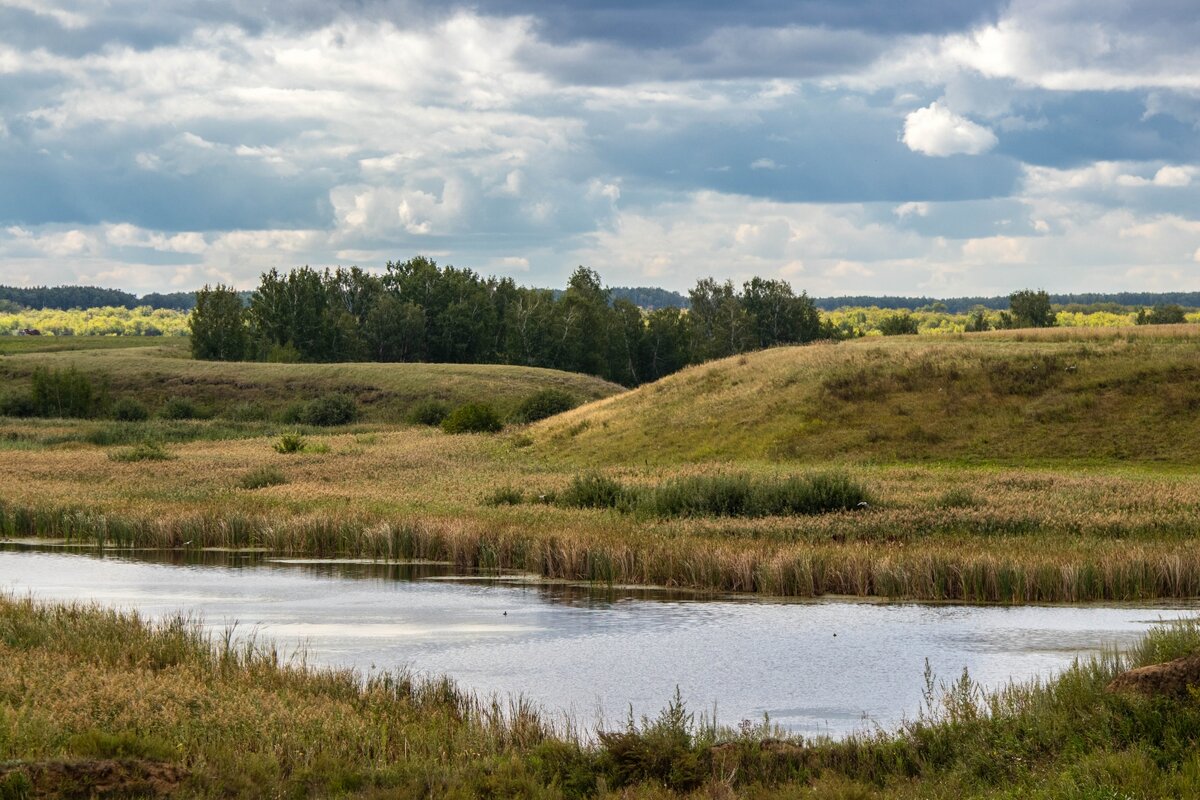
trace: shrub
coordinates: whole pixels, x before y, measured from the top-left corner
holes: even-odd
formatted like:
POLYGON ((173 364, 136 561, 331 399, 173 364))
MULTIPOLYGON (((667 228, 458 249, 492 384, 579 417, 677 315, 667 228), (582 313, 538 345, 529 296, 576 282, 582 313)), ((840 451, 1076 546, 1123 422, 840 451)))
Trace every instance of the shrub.
POLYGON ((358 419, 359 411, 356 400, 349 395, 342 393, 333 393, 307 403, 302 421, 307 424, 318 426, 332 426, 348 424, 358 419))
POLYGON ((90 417, 103 402, 104 391, 93 386, 90 379, 72 366, 64 370, 51 370, 44 367, 36 367, 32 374, 32 400, 36 415, 50 417, 90 417))
POLYGON ((444 432, 452 434, 467 433, 494 433, 499 431, 503 428, 503 424, 498 414, 491 405, 484 403, 467 403, 456 408, 442 421, 441 426, 444 432))
POLYGON ((450 413, 450 408, 446 403, 435 400, 426 400, 415 405, 408 413, 407 420, 412 424, 431 426, 439 426, 450 413))
POLYGON ((300 424, 305 414, 307 404, 301 401, 297 401, 291 403, 280 412, 280 420, 287 424, 300 424))
POLYGON ((946 490, 936 501, 935 505, 940 508, 963 508, 972 507, 979 505, 979 501, 971 491, 965 488, 959 487, 946 490))
POLYGON ((542 390, 526 398, 518 407, 512 415, 512 421, 519 423, 532 423, 564 412, 574 408, 579 404, 573 395, 561 390, 552 388, 542 390))
POLYGON ((30 417, 36 415, 36 408, 32 397, 24 394, 8 393, 0 397, 0 416, 15 417, 30 417))
POLYGON ((490 506, 513 505, 520 505, 524 500, 524 493, 518 488, 509 486, 499 488, 485 497, 484 503, 490 506))
POLYGON ((634 503, 634 493, 612 478, 596 473, 574 476, 571 482, 565 490, 556 496, 556 504, 576 508, 618 508, 627 509, 634 503))
POLYGON ((909 335, 918 333, 918 319, 907 312, 886 315, 880 321, 878 327, 882 334, 886 336, 899 335, 909 335))
POLYGON ((204 415, 196 404, 188 398, 180 397, 172 397, 161 409, 160 414, 164 419, 179 420, 198 419, 204 415))
POLYGON ((306 449, 307 441, 299 432, 289 432, 281 435, 279 439, 273 444, 273 449, 277 452, 283 454, 289 454, 302 452, 306 449))
POLYGON ((145 442, 126 449, 110 452, 107 457, 112 461, 121 462, 160 461, 174 458, 161 444, 152 442, 145 442))
POLYGON ((269 415, 267 408, 260 403, 254 402, 241 402, 227 409, 222 415, 231 421, 240 422, 262 421, 267 419, 269 415))
POLYGON ((288 483, 287 478, 277 467, 265 466, 257 468, 246 473, 239 479, 239 484, 243 489, 252 490, 288 483))
POLYGON ((143 404, 132 398, 120 398, 111 408, 110 415, 114 420, 128 422, 136 422, 143 421, 149 418, 149 412, 143 404))

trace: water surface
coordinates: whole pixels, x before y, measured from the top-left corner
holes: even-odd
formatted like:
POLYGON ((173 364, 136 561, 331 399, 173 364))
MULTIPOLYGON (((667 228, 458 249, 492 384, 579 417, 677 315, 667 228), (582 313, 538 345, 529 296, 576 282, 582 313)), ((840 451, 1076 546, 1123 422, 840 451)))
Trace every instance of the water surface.
POLYGON ((1133 644, 1153 622, 1195 613, 1177 607, 995 607, 835 601, 803 602, 697 598, 651 591, 600 591, 528 581, 454 577, 445 566, 278 559, 242 554, 100 554, 11 545, 0 546, 0 590, 47 600, 90 600, 156 617, 182 611, 202 614, 207 626, 219 630, 236 623, 240 632, 257 632, 290 650, 305 645, 310 663, 443 674, 482 694, 525 695, 552 716, 566 714, 585 727, 623 721, 631 707, 635 715, 657 715, 678 687, 691 710, 713 712, 723 724, 769 719, 794 732, 837 736, 877 725, 889 728, 920 710, 926 658, 937 675, 952 681, 966 668, 973 678, 991 687, 1061 671, 1078 656, 1133 644))

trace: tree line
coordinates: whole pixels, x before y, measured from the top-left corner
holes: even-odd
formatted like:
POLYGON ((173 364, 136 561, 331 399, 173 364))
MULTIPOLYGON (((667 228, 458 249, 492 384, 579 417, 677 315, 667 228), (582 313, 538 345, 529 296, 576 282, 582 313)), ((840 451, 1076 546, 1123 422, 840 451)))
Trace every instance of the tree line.
POLYGON ((731 281, 700 280, 688 295, 690 311, 670 306, 645 311, 626 298, 614 298, 594 270, 578 267, 562 291, 517 286, 511 278, 484 277, 469 269, 444 266, 421 256, 402 262, 389 262, 381 276, 357 268, 272 270, 263 275, 247 306, 233 289, 219 285, 199 290, 190 320, 192 354, 200 359, 322 362, 362 360, 390 362, 495 363, 551 368, 595 375, 629 386, 655 380, 691 364, 780 344, 792 344, 839 336, 837 329, 822 323, 819 311, 805 293, 795 294, 788 282, 755 277, 738 288, 731 281))

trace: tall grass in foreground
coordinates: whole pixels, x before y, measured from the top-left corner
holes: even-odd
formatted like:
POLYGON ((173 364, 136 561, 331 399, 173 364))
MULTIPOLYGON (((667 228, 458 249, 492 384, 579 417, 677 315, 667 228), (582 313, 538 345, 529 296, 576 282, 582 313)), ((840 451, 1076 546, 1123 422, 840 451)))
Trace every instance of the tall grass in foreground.
POLYGON ((677 693, 658 716, 600 732, 592 742, 546 724, 527 703, 479 700, 444 679, 305 668, 302 658, 287 658, 267 642, 203 634, 195 619, 176 617, 152 624, 130 614, 77 605, 44 605, 0 596, 0 755, 0 785, 21 787, 19 775, 36 774, 40 764, 114 757, 127 764, 164 761, 179 765, 177 793, 193 797, 322 796, 341 795, 425 797, 668 798, 698 791, 702 797, 836 797, 840 798, 1039 797, 1048 800, 1111 797, 1183 797, 1200 784, 1200 756, 1194 748, 1200 702, 1108 694, 1104 687, 1121 669, 1200 651, 1200 629, 1195 622, 1159 626, 1128 656, 1109 655, 1077 664, 1054 681, 1017 685, 986 695, 967 676, 939 688, 930 676, 927 711, 897 731, 865 733, 840 742, 778 737, 768 724, 721 728, 690 713, 677 693))
POLYGON ((1200 597, 1200 554, 1193 548, 1152 546, 1123 540, 1079 542, 1057 538, 995 537, 987 548, 945 540, 888 546, 870 542, 782 542, 724 537, 603 534, 565 529, 545 536, 523 524, 503 525, 481 520, 417 518, 388 522, 366 513, 318 513, 285 516, 215 511, 167 516, 105 514, 74 508, 17 506, 0 501, 0 537, 40 536, 111 547, 179 548, 183 547, 260 548, 276 554, 430 560, 449 563, 462 570, 521 570, 548 578, 683 587, 716 592, 746 592, 799 597, 842 595, 1001 603, 1119 601, 1200 597))

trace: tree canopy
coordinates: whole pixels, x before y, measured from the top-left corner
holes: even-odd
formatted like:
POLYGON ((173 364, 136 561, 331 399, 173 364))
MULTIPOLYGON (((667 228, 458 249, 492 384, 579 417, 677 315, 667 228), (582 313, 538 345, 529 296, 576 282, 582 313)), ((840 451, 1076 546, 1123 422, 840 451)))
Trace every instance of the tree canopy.
POLYGON ((671 306, 645 311, 624 297, 615 299, 594 270, 577 267, 562 292, 518 286, 509 278, 484 277, 469 269, 438 265, 434 260, 420 256, 401 262, 389 262, 381 276, 357 268, 320 270, 309 267, 264 273, 246 308, 234 290, 221 286, 200 290, 190 321, 195 357, 210 359, 242 358, 318 362, 362 360, 518 364, 587 373, 630 386, 657 379, 689 364, 780 344, 799 343, 833 335, 806 294, 795 294, 787 282, 754 278, 740 287, 703 278, 689 294, 690 312, 671 306))

